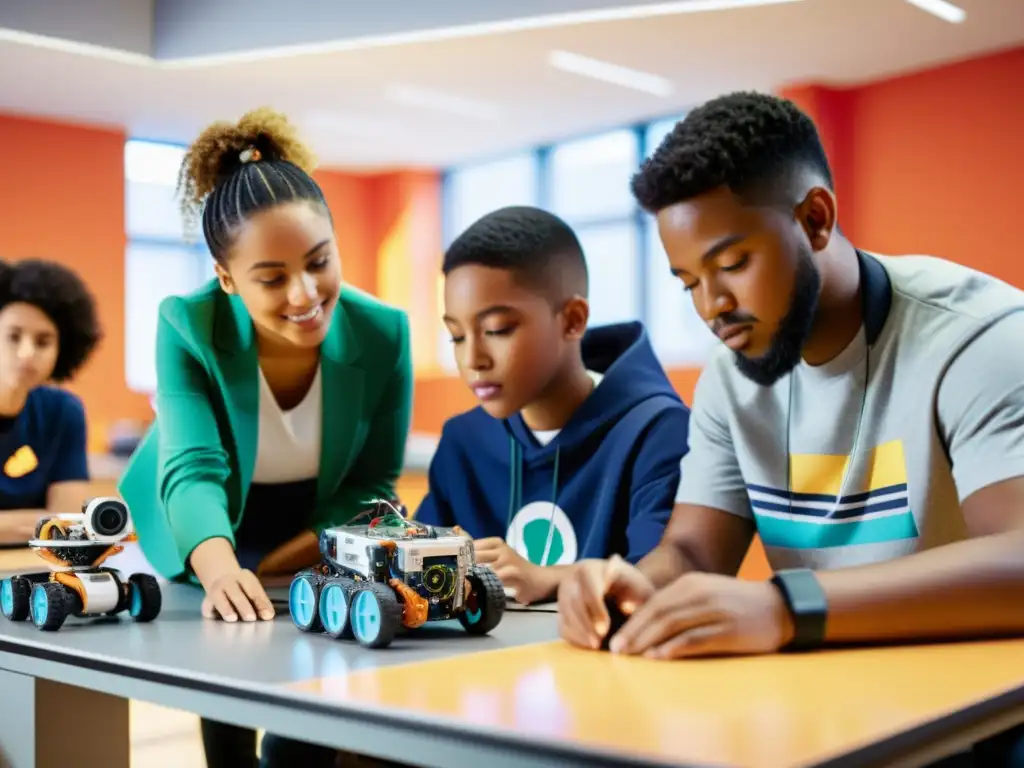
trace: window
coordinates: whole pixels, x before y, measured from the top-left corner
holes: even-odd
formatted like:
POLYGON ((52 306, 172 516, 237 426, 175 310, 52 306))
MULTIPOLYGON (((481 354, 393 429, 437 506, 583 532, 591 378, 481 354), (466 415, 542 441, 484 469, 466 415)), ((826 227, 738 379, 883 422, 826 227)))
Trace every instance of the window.
POLYGON ((684 290, 682 281, 671 274, 669 263, 655 226, 649 224, 646 228, 648 256, 647 265, 647 292, 646 301, 648 330, 656 353, 664 366, 699 366, 704 364, 716 340, 713 334, 696 311, 692 295, 684 290))
POLYGON ((639 293, 639 269, 635 226, 630 222, 622 222, 578 228, 577 234, 586 257, 589 277, 590 326, 595 326, 640 319, 641 297, 639 293))
POLYGON ((479 218, 496 209, 512 205, 538 205, 538 161, 535 153, 531 151, 484 164, 469 166, 455 170, 448 175, 445 184, 447 226, 445 236, 445 246, 479 218))
POLYGON ((627 217, 633 214, 635 203, 630 188, 630 180, 638 165, 638 143, 636 133, 629 128, 556 145, 552 150, 549 158, 550 206, 552 211, 574 225, 584 221, 627 217))
POLYGON ((645 139, 646 155, 649 157, 658 147, 662 141, 672 130, 679 121, 683 119, 684 115, 680 115, 677 117, 663 119, 648 125, 645 130, 645 139))
MULTIPOLYGON (((485 163, 458 168, 447 175, 444 184, 444 208, 445 222, 444 242, 446 247, 462 232, 482 216, 497 209, 512 205, 538 205, 539 189, 539 165, 536 152, 531 151, 485 163)), ((451 373, 457 371, 450 335, 444 325, 440 323, 438 334, 438 363, 442 370, 451 373)), ((443 279, 438 285, 437 306, 443 313, 443 279)))
POLYGON ((209 257, 185 246, 153 245, 142 243, 129 243, 126 255, 125 273, 126 303, 126 380, 130 389, 137 392, 150 393, 156 389, 155 344, 159 303, 170 295, 181 295, 192 291, 205 280, 206 262, 212 261, 209 257))
POLYGON ((127 248, 125 258, 126 324, 125 375, 129 388, 137 392, 152 393, 156 388, 155 348, 158 305, 166 296, 190 293, 212 276, 212 261, 199 232, 185 233, 176 192, 178 172, 186 148, 168 144, 131 140, 126 143, 124 157, 127 248))

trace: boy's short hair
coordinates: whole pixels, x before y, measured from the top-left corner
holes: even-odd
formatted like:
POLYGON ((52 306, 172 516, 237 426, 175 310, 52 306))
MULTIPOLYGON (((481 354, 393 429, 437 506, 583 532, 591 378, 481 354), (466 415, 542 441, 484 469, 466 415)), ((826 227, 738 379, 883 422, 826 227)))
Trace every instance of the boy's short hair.
POLYGON ((588 296, 588 272, 583 250, 571 227, 552 213, 531 206, 510 206, 493 211, 480 218, 458 236, 446 251, 442 268, 445 276, 458 267, 471 264, 512 271, 528 286, 548 294, 555 300, 562 300, 573 295, 588 296))

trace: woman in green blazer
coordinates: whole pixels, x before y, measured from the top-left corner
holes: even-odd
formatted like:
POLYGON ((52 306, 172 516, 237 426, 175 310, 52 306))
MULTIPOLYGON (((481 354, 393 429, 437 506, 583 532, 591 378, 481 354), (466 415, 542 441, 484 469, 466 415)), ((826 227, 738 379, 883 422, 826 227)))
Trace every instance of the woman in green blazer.
MULTIPOLYGON (((205 130, 187 151, 181 174, 187 213, 200 211, 204 236, 215 261, 216 279, 189 296, 169 298, 160 304, 156 348, 157 380, 156 419, 132 458, 118 489, 131 510, 142 550, 158 572, 173 580, 197 581, 205 591, 203 614, 231 621, 273 618, 274 612, 256 572, 286 572, 318 560, 317 535, 325 527, 343 524, 375 498, 391 495, 402 466, 411 410, 412 380, 408 319, 404 313, 344 285, 331 217, 320 188, 309 175, 313 160, 283 116, 266 109, 246 114, 236 126, 218 122, 205 130)), ((239 749, 255 752, 253 732, 204 721, 204 741, 210 766, 237 764, 239 749)), ((268 736, 264 741, 261 765, 332 765, 335 751, 268 736)))

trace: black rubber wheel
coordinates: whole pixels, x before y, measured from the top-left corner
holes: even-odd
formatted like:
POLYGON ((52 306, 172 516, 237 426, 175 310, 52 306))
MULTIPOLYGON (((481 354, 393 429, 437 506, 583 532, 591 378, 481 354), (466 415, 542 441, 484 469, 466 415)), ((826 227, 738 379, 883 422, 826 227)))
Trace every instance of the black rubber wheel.
POLYGON ((355 639, 363 646, 369 648, 382 648, 388 646, 402 627, 403 608, 394 592, 389 586, 378 583, 370 583, 359 587, 352 593, 349 623, 355 639))
POLYGON ((155 577, 149 574, 132 574, 128 579, 129 588, 128 607, 129 613, 135 622, 143 623, 153 621, 159 614, 162 607, 162 593, 155 577))
POLYGON ((459 619, 466 631, 476 635, 488 634, 501 622, 506 608, 506 597, 502 583, 493 570, 488 565, 476 565, 466 574, 472 591, 466 598, 466 608, 459 615, 459 619))
POLYGON ((38 629, 45 631, 56 631, 63 625, 68 616, 76 612, 78 604, 77 596, 61 584, 56 582, 47 582, 34 585, 30 598, 30 613, 32 621, 38 629))
POLYGON ((25 621, 29 615, 29 606, 32 583, 27 579, 15 576, 0 582, 0 612, 8 619, 12 621, 25 621))

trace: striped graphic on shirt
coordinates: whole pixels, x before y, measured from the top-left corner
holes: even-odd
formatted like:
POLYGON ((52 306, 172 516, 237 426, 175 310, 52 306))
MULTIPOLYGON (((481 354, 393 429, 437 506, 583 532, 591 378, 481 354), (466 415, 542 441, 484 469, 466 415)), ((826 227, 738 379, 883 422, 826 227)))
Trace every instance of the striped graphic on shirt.
POLYGON ((850 459, 846 455, 794 454, 790 456, 792 492, 764 485, 748 484, 747 491, 754 513, 759 535, 766 546, 800 549, 816 549, 880 543, 918 537, 918 531, 910 505, 905 458, 902 441, 895 440, 876 446, 867 456, 868 468, 866 489, 839 497, 840 487, 850 459))

